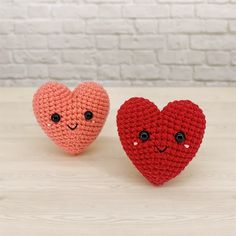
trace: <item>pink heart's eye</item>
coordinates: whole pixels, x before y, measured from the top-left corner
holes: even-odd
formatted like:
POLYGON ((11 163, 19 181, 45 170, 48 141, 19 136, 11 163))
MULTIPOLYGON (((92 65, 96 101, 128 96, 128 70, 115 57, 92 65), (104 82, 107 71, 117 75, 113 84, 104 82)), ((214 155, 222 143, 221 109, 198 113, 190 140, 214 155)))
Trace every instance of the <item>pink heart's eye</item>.
POLYGON ((182 132, 177 132, 175 135, 175 139, 177 143, 181 143, 185 141, 186 139, 185 134, 182 132))
POLYGON ((55 113, 51 115, 51 119, 54 123, 58 123, 61 119, 61 116, 57 113, 55 113))
POLYGON ((139 139, 143 141, 147 141, 150 137, 150 134, 146 131, 144 130, 140 132, 139 135, 139 139))
POLYGON ((85 119, 87 120, 91 120, 93 117, 93 113, 90 111, 86 111, 84 114, 85 119))

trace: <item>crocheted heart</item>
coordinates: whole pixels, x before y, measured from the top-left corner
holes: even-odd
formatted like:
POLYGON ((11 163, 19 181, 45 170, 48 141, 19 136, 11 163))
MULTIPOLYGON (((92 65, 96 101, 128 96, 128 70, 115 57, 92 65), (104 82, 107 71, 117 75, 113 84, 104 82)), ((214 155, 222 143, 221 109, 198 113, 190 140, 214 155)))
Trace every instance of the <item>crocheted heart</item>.
POLYGON ((81 152, 96 139, 103 126, 109 111, 109 98, 102 86, 92 82, 81 83, 72 93, 65 85, 55 82, 49 82, 40 87, 34 96, 33 101, 33 109, 38 122, 44 131, 57 145, 61 147, 67 152, 73 154, 77 154, 81 152))
POLYGON ((117 121, 118 131, 123 148, 130 159, 143 176, 152 183, 156 185, 160 185, 170 180, 179 174, 189 163, 193 158, 197 152, 203 139, 205 128, 205 117, 201 109, 191 101, 185 100, 170 102, 161 112, 155 104, 144 98, 131 98, 122 105, 117 114, 117 121))

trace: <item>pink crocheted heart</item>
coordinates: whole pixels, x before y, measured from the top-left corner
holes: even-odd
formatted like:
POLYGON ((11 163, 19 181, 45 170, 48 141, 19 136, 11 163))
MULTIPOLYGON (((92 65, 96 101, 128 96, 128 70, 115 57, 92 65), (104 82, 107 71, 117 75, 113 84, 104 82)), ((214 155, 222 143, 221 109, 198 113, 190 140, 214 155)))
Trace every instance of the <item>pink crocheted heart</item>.
POLYGON ((57 145, 61 147, 67 152, 73 154, 77 154, 81 152, 96 139, 104 124, 109 111, 109 98, 103 87, 93 82, 89 82, 81 83, 72 93, 65 85, 55 82, 49 82, 40 87, 34 96, 33 101, 33 107, 36 118, 38 122, 44 131, 57 145))

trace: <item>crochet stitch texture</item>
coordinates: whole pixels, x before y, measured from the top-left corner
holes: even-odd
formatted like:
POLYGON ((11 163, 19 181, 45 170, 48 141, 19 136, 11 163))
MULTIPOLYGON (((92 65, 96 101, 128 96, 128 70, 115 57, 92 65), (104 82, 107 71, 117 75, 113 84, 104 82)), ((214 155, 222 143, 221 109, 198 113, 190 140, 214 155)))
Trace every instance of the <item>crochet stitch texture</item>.
POLYGON ((136 167, 147 180, 156 185, 161 185, 178 175, 189 163, 193 159, 199 148, 203 138, 206 124, 205 117, 201 109, 195 104, 188 100, 174 101, 169 103, 161 112, 155 104, 144 98, 131 98, 121 106, 117 114, 117 120, 118 132, 123 148, 130 159, 136 167))
POLYGON ((33 100, 33 109, 38 122, 44 131, 57 145, 61 147, 67 152, 71 154, 76 154, 80 153, 90 144, 96 139, 104 124, 109 111, 109 98, 107 93, 102 86, 92 82, 81 83, 72 93, 65 85, 55 82, 50 82, 41 86, 35 94, 33 100))

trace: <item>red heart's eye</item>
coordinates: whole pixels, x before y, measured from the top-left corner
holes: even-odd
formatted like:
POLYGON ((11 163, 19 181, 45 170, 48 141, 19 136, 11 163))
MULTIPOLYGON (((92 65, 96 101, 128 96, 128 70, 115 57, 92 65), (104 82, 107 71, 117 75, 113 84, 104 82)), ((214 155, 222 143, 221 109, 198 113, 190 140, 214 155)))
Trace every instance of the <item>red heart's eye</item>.
POLYGON ((61 116, 57 113, 55 113, 51 115, 51 119, 54 123, 58 123, 61 119, 61 116))
POLYGON ((185 141, 186 139, 185 134, 182 132, 177 132, 175 135, 175 139, 177 143, 181 143, 185 141))
POLYGON ((144 130, 140 132, 139 135, 139 139, 143 141, 147 141, 150 137, 150 134, 146 131, 144 130))

